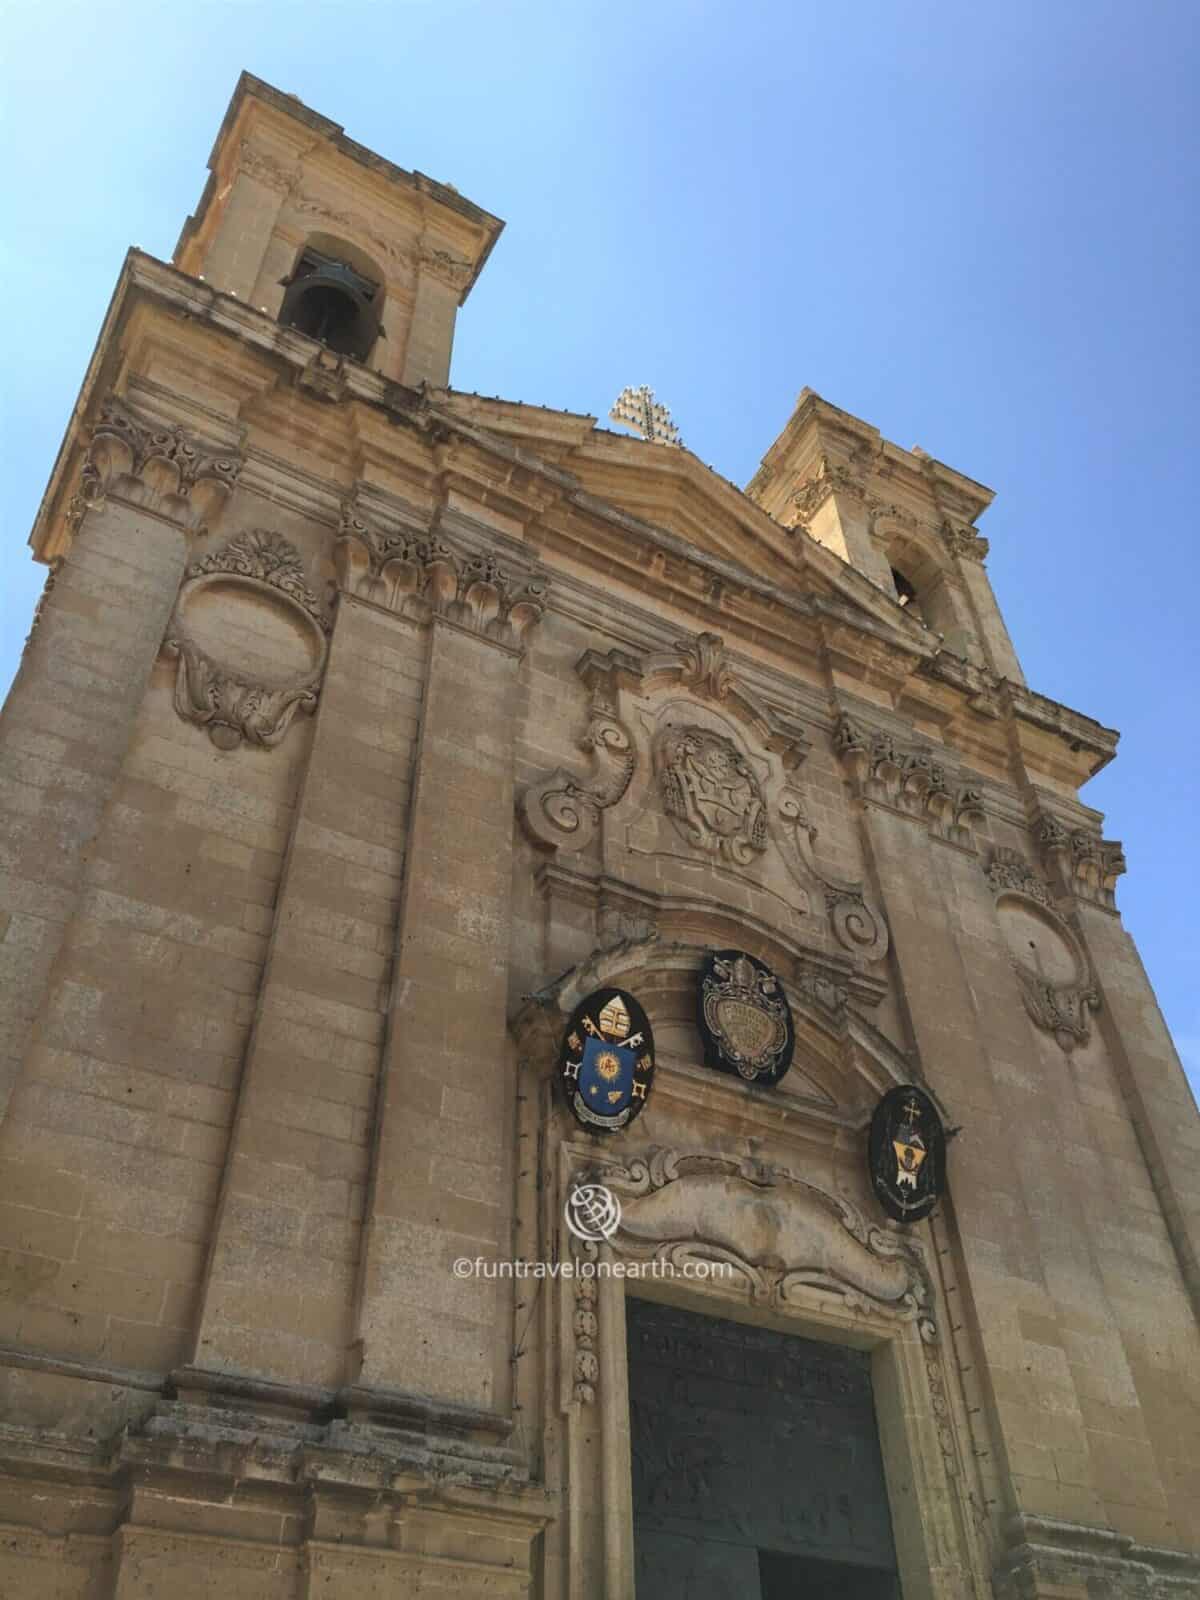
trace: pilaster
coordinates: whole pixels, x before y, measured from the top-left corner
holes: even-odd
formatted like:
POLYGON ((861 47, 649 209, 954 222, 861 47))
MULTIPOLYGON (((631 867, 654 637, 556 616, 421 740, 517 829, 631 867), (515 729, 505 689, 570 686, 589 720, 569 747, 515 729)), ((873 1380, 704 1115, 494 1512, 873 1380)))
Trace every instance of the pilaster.
MULTIPOLYGON (((541 614, 541 585, 513 577, 485 555, 449 568, 449 552, 437 543, 424 551, 433 603, 401 912, 398 925, 363 1253, 358 1330, 359 1373, 350 1398, 376 1409, 415 1394, 488 1412, 507 1406, 507 1342, 496 1331, 508 1327, 510 1284, 451 1276, 455 1257, 500 1258, 511 1250, 511 1174, 508 1169, 515 1103, 505 1026, 510 930, 516 689, 522 639, 541 614)), ((376 549, 374 569, 404 605, 409 603, 413 556, 376 549)))
POLYGON ((0 909, 0 1121, 44 1002, 56 956, 77 902, 81 870, 120 771, 185 569, 191 535, 213 527, 242 465, 237 456, 207 447, 179 429, 145 422, 114 397, 103 404, 67 515, 73 532, 67 556, 55 558, 0 725, 0 803, 4 849, 0 909))

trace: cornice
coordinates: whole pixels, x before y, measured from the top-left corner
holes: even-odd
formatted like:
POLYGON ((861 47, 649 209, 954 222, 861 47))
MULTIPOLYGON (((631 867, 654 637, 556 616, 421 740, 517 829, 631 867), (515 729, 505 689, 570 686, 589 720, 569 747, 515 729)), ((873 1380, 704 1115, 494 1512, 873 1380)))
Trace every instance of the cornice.
MULTIPOLYGON (((964 714, 999 719, 1053 738, 1063 753, 1057 769, 1081 783, 1113 757, 1117 735, 1092 719, 956 658, 871 582, 803 532, 793 535, 794 563, 772 578, 707 550, 586 490, 575 473, 456 410, 450 393, 408 389, 348 360, 338 375, 339 405, 364 407, 384 425, 369 436, 359 430, 368 452, 385 453, 389 427, 407 430, 434 451, 428 472, 430 504, 441 498, 438 484, 448 473, 487 503, 496 503, 498 491, 472 477, 471 463, 446 453, 456 440, 498 465, 506 508, 523 512, 527 542, 543 564, 556 548, 593 562, 624 559, 631 590, 657 589, 678 614, 673 625, 710 629, 769 648, 785 660, 818 659, 822 644, 801 621, 841 633, 836 648, 844 657, 854 638, 869 639, 876 656, 895 653, 897 670, 884 672, 887 689, 899 701, 916 678, 927 677, 962 697, 964 714), (804 571, 834 593, 804 592, 804 571), (602 558, 595 540, 601 526, 613 536, 602 558)), ((64 553, 61 519, 74 484, 95 392, 116 377, 122 321, 138 298, 164 306, 182 320, 218 332, 298 383, 321 346, 271 317, 140 251, 129 252, 31 537, 35 554, 46 562, 64 553)), ((718 506, 737 504, 739 521, 749 531, 759 524, 777 540, 780 526, 735 487, 693 462, 687 468, 699 488, 711 485, 718 506)), ((294 468, 249 443, 242 488, 275 494, 294 468)), ((330 489, 313 476, 294 499, 295 507, 328 524, 346 486, 330 489)), ((1033 742, 1020 759, 1035 773, 1044 758, 1033 742)), ((645 446, 640 454, 650 466, 668 454, 645 446)), ((155 409, 165 418, 169 395, 155 394, 155 409)), ((225 419, 230 434, 245 430, 236 420, 225 419)))

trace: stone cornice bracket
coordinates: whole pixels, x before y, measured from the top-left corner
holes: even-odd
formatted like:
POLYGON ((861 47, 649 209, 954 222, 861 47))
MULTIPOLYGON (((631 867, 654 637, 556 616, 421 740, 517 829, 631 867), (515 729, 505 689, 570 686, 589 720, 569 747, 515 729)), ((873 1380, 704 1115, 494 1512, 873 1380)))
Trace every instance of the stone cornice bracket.
POLYGON ((991 853, 985 875, 998 903, 1004 899, 1029 902, 1029 909, 1050 927, 1076 966, 1073 978, 1058 982, 1047 977, 1039 967, 1017 954, 1010 942, 1010 961, 1019 982, 1022 1000, 1033 1023, 1053 1035, 1064 1052, 1069 1054, 1077 1044, 1087 1044, 1091 1030, 1090 1015, 1100 1009, 1100 1000, 1088 958, 1077 934, 1055 908, 1050 888, 1017 850, 1000 846, 991 853))
POLYGON ((87 511, 111 498, 156 513, 198 535, 211 531, 239 476, 243 463, 239 456, 199 443, 177 425, 162 426, 139 418, 122 400, 112 395, 104 401, 89 444, 78 487, 68 506, 68 520, 73 532, 87 511))
POLYGON ((533 842, 548 848, 574 852, 586 848, 596 834, 601 812, 617 804, 625 796, 637 765, 636 743, 619 714, 619 693, 622 686, 636 690, 642 684, 639 662, 615 648, 605 656, 587 650, 575 667, 591 695, 591 713, 578 747, 591 755, 591 772, 585 778, 561 767, 528 787, 521 797, 518 810, 522 821, 533 842))
POLYGON ((859 797, 926 824, 932 836, 972 851, 977 848, 977 835, 986 822, 982 791, 953 777, 928 749, 901 744, 885 731, 864 727, 845 713, 840 713, 834 733, 834 747, 859 797))
POLYGON ((804 872, 820 886, 832 930, 839 944, 860 961, 870 963, 883 959, 889 947, 889 931, 882 912, 869 901, 862 881, 837 879, 818 865, 813 847, 818 831, 809 819, 803 798, 797 789, 787 788, 783 792, 779 805, 779 813, 790 826, 785 833, 788 844, 798 857, 804 872))
POLYGON ((1118 841, 1105 840, 1085 829, 1070 829, 1050 813, 1040 812, 1035 823, 1035 836, 1045 867, 1062 892, 1115 912, 1115 888, 1117 880, 1127 869, 1122 845, 1118 841))
POLYGON ((421 623, 438 617, 518 651, 523 647, 527 635, 544 613, 548 581, 540 576, 512 576, 488 551, 462 555, 443 542, 435 532, 418 536, 407 530, 383 531, 367 521, 353 501, 344 504, 333 556, 339 589, 421 623))
POLYGON ((164 649, 178 657, 174 702, 177 713, 185 720, 205 728, 217 748, 230 752, 244 742, 270 748, 281 742, 297 713, 315 710, 327 655, 331 619, 307 580, 300 554, 285 538, 265 529, 241 534, 221 550, 188 567, 164 641, 164 649), (258 665, 240 663, 234 654, 238 635, 252 639, 261 628, 264 607, 292 626, 302 655, 291 674, 265 680, 258 665), (218 626, 211 630, 214 607, 218 626))
POLYGON ((758 698, 742 680, 728 654, 722 636, 705 631, 693 637, 680 638, 671 649, 646 655, 639 664, 645 693, 664 685, 677 684, 692 691, 697 697, 725 705, 753 731, 764 748, 780 756, 785 771, 792 772, 803 762, 812 744, 801 727, 758 698))

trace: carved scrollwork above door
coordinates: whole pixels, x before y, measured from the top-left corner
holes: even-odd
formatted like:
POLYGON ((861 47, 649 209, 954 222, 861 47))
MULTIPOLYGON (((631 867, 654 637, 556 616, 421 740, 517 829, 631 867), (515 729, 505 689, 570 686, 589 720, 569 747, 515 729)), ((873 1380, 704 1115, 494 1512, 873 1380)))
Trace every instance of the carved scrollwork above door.
POLYGON ((226 547, 194 564, 187 571, 164 641, 164 649, 178 657, 174 701, 179 716, 206 729, 217 748, 231 751, 244 742, 270 748, 281 741, 297 714, 315 709, 327 655, 330 619, 307 581, 299 552, 284 537, 264 529, 241 534, 226 547))
POLYGON ((602 1163, 595 1175, 621 1200, 621 1221, 609 1244, 617 1254, 633 1259, 669 1262, 679 1269, 687 1262, 721 1262, 732 1269, 732 1278, 753 1303, 800 1308, 815 1298, 832 1297, 845 1308, 895 1321, 915 1323, 924 1342, 937 1340, 931 1285, 918 1243, 868 1221, 853 1203, 783 1169, 747 1158, 662 1149, 624 1164, 602 1163))

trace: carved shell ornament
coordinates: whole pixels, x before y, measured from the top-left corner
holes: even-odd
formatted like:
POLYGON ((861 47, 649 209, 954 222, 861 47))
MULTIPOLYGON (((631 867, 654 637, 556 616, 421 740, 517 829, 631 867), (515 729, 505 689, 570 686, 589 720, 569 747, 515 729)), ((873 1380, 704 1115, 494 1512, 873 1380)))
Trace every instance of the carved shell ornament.
POLYGON ((297 713, 315 709, 328 649, 329 618, 306 578, 300 554, 284 537, 263 529, 240 534, 228 546, 188 567, 163 646, 178 657, 174 703, 180 717, 206 729, 216 748, 231 751, 245 742, 269 748, 281 742, 297 713))

